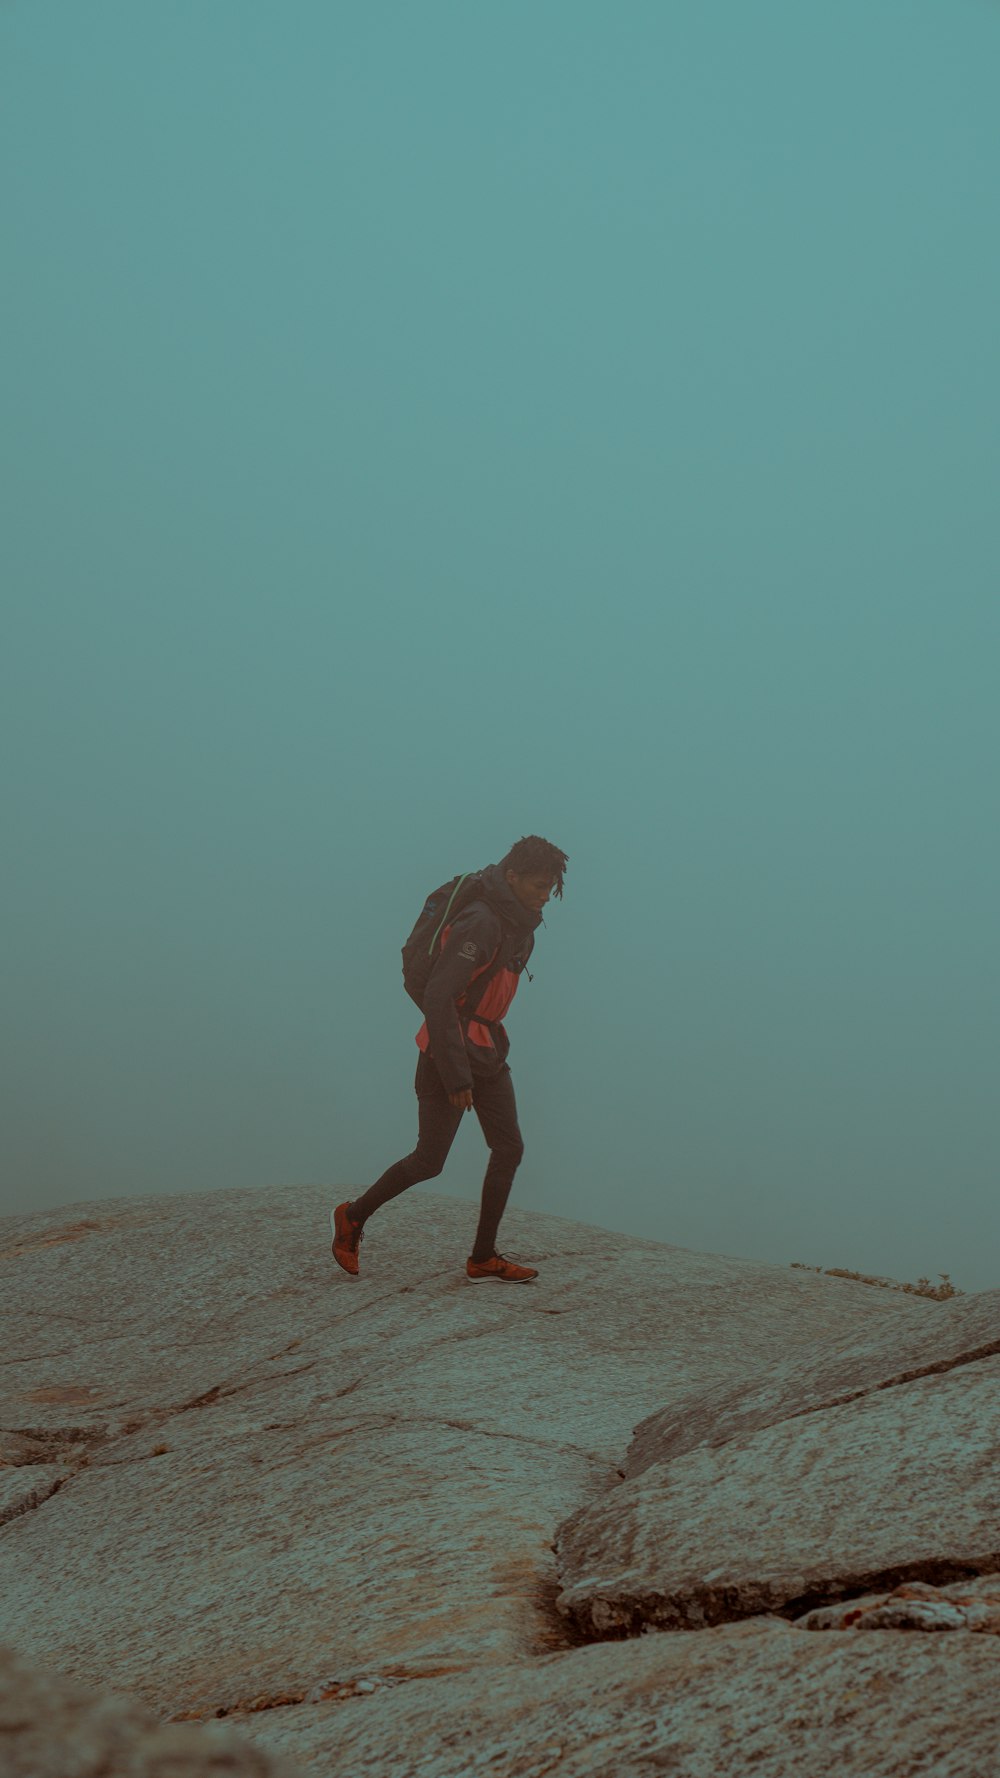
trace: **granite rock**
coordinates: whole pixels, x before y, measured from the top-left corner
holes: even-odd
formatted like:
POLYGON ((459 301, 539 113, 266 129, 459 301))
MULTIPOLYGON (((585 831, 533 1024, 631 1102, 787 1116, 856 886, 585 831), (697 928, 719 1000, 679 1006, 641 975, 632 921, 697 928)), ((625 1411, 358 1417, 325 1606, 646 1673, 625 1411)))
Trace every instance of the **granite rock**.
POLYGON ((836 1750, 842 1771, 982 1776, 999 1640, 974 1631, 970 1603, 948 1598, 937 1609, 967 1613, 954 1635, 818 1636, 773 1614, 828 1607, 853 1588, 872 1622, 904 1581, 971 1584, 991 1563, 994 1369, 990 1368, 989 1302, 940 1303, 783 1267, 697 1253, 511 1208, 504 1220, 504 1250, 540 1267, 530 1286, 473 1286, 463 1277, 477 1206, 416 1187, 370 1222, 356 1280, 332 1264, 327 1214, 348 1187, 227 1192, 97 1204, 0 1221, 0 1635, 29 1662, 129 1694, 161 1720, 224 1715, 257 1744, 291 1752, 317 1773, 592 1773, 661 1770, 729 1776, 819 1771, 817 1748, 836 1750), (623 1628, 598 1624, 566 1563, 575 1536, 586 1568, 590 1543, 627 1598, 631 1539, 654 1579, 628 1623, 631 1641, 581 1644, 623 1628), (746 1594, 723 1612, 759 1615, 695 1634, 654 1631, 663 1597, 720 1566, 719 1541, 746 1594), (688 1426, 689 1442, 623 1480, 631 1435, 651 1424, 688 1426), (914 1715, 923 1715, 932 1764, 922 1766, 914 1715), (868 1480, 868 1528, 849 1451, 868 1480), (893 1543, 891 1486, 903 1504, 893 1543))
POLYGON ((17 1656, 15 1652, 0 1645, 0 1772, 3 1778, 296 1778, 304 1769, 282 1755, 259 1746, 230 1725, 165 1724, 131 1698, 88 1688, 17 1656))
POLYGON ((789 1419, 644 1469, 607 1495, 573 1514, 559 1531, 560 1610, 590 1634, 630 1633, 643 1625, 696 1628, 766 1611, 800 1614, 809 1607, 913 1579, 950 1581, 1000 1568, 1000 1357, 991 1357, 789 1419))
POLYGON ((1000 1636, 1000 1571, 939 1587, 923 1582, 905 1583, 889 1591, 851 1597, 834 1605, 816 1609, 795 1620, 798 1627, 811 1630, 876 1629, 967 1630, 1000 1636))
POLYGON ((370 1696, 241 1718, 240 1728, 262 1745, 290 1754, 315 1778, 463 1778, 482 1772, 496 1778, 787 1778, 993 1778, 1000 1767, 1000 1638, 974 1635, 806 1635, 778 1619, 757 1619, 695 1633, 648 1633, 627 1642, 604 1643, 444 1680, 421 1680, 370 1696))
POLYGON ((787 1363, 768 1366, 755 1376, 749 1364, 747 1376, 737 1384, 693 1391, 687 1399, 659 1409, 637 1425, 624 1464, 626 1476, 635 1477, 655 1462, 665 1463, 703 1444, 722 1444, 737 1436, 794 1416, 845 1403, 852 1399, 1000 1353, 1000 1288, 943 1301, 932 1316, 902 1317, 874 1328, 863 1314, 847 1339, 820 1340, 807 1354, 790 1347, 787 1363))

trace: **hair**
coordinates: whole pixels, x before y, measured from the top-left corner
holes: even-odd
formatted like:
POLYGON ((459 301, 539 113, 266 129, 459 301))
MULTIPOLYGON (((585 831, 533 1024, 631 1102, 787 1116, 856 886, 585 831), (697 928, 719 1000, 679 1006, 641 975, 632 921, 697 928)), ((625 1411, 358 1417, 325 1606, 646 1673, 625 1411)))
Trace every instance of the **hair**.
POLYGON ((567 855, 548 840, 536 835, 524 836, 513 845, 500 863, 501 871, 513 870, 517 875, 530 874, 545 875, 554 879, 554 894, 561 899, 563 894, 563 878, 568 865, 567 855))

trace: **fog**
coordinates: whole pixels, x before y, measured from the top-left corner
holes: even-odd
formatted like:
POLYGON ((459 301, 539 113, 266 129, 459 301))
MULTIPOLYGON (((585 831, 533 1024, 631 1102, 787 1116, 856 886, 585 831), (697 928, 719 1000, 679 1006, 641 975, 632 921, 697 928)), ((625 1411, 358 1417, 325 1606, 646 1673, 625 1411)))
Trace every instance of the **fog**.
MULTIPOLYGON (((358 1193, 416 1142, 416 1011, 402 989, 400 949, 429 889, 539 833, 569 854, 564 900, 551 900, 507 1026, 525 1150, 510 1203, 697 1249, 981 1288, 998 1284, 998 634, 1000 14, 980 4, 847 0, 820 10, 793 0, 512 0, 504 6, 362 0, 50 3, 0 8, 0 135, 4 164, 2 635, 4 1000, 2 1213, 129 1195, 321 1181, 358 1193)), ((487 1150, 470 1115, 436 1189, 477 1204, 487 1150)))

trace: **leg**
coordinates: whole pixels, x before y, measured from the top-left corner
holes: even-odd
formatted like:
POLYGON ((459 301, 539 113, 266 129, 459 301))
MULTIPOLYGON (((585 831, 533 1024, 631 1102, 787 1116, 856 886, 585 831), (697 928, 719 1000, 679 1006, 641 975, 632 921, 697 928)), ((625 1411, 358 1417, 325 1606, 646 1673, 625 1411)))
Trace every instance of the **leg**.
POLYGON ((419 1133, 417 1146, 412 1153, 394 1164, 360 1197, 348 1205, 348 1214, 353 1222, 362 1223, 376 1210, 414 1184, 438 1176, 442 1171, 463 1114, 462 1110, 451 1106, 432 1059, 421 1055, 418 1061, 415 1082, 419 1111, 419 1133))
POLYGON ((476 1261, 483 1261, 494 1254, 498 1229, 509 1195, 515 1172, 523 1156, 524 1146, 518 1123, 515 1095, 510 1071, 506 1064, 495 1080, 474 1085, 474 1106, 491 1153, 484 1181, 479 1224, 471 1257, 476 1261))

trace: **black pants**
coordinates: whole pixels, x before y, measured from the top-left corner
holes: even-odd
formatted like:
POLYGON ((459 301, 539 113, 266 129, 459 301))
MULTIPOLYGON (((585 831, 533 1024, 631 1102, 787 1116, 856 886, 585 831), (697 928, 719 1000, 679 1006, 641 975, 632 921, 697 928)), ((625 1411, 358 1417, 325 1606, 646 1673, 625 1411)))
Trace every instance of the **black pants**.
MULTIPOLYGON (((433 1059, 421 1051, 414 1081, 419 1111, 419 1135, 416 1149, 392 1166, 350 1207, 351 1217, 364 1221, 376 1210, 414 1184, 440 1175, 464 1114, 463 1110, 451 1105, 433 1059)), ((479 1224, 471 1256, 477 1260, 489 1258, 494 1252, 498 1228, 524 1148, 518 1123, 514 1090, 509 1067, 505 1062, 495 1079, 473 1082, 473 1105, 491 1153, 484 1181, 479 1224)))

